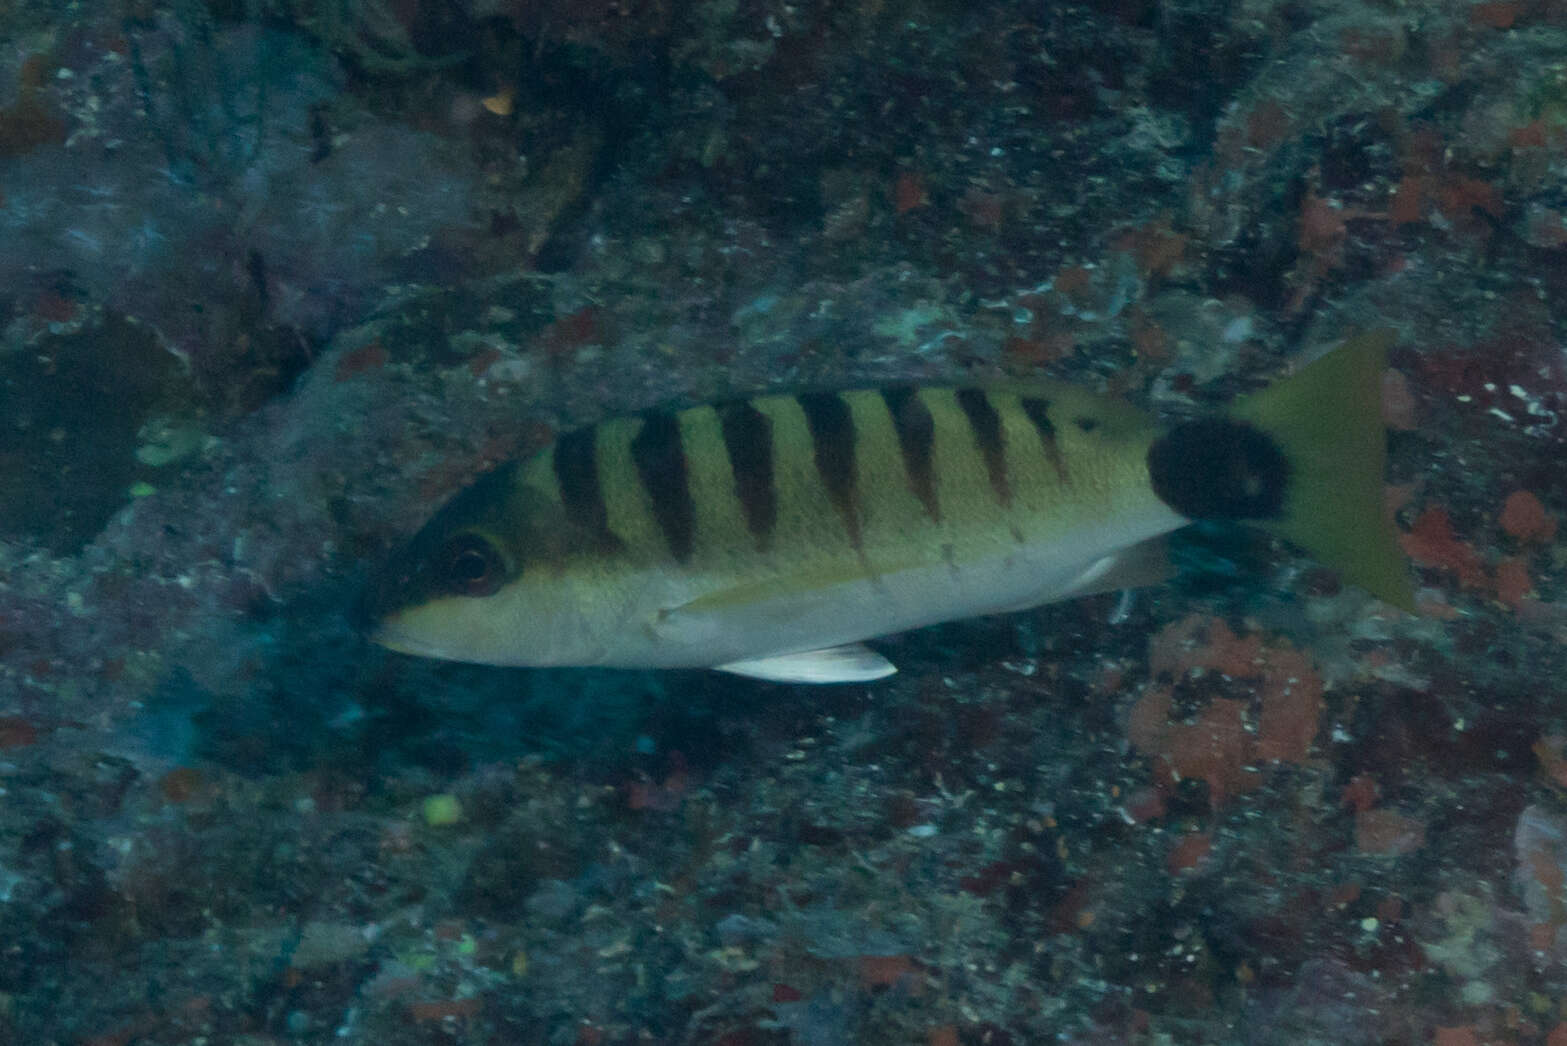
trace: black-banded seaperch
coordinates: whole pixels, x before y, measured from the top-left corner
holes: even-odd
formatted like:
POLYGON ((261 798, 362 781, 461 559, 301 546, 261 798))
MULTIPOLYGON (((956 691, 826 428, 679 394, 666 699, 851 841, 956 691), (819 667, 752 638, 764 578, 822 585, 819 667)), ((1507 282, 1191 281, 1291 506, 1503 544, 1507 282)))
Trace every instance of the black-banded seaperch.
POLYGON ((496 468, 451 500, 389 564, 366 595, 376 641, 407 653, 495 664, 714 667, 770 679, 824 681, 876 678, 894 669, 858 641, 950 619, 1021 609, 1069 597, 1141 584, 1162 574, 1159 538, 1197 519, 1230 520, 1263 526, 1287 538, 1383 600, 1407 608, 1413 597, 1383 504, 1384 443, 1378 395, 1390 334, 1357 336, 1285 380, 1237 401, 1222 416, 1163 427, 1135 408, 1068 385, 913 387, 775 395, 611 419, 561 435, 541 452, 496 468))

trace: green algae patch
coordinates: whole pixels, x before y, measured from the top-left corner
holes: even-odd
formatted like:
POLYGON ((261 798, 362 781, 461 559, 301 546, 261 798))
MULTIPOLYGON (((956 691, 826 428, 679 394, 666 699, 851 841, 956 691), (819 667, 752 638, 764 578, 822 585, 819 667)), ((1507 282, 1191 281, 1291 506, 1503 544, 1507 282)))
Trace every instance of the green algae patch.
POLYGON ((422 804, 422 813, 426 824, 436 827, 449 826, 458 823, 462 818, 462 807, 456 796, 449 794, 438 794, 427 797, 422 804))

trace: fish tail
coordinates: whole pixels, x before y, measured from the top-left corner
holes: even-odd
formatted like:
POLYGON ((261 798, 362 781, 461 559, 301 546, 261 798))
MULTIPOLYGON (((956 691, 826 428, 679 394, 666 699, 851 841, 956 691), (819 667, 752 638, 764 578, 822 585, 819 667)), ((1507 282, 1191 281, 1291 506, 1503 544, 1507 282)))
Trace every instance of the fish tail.
POLYGON ((1250 521, 1297 545, 1350 582, 1393 606, 1412 611, 1414 598, 1409 574, 1385 500, 1386 434, 1381 412, 1381 387, 1394 332, 1384 329, 1359 334, 1289 377, 1235 402, 1228 417, 1252 425, 1275 444, 1287 465, 1281 500, 1273 516, 1250 521))
POLYGON ((1384 506, 1385 431, 1381 418, 1381 382, 1392 331, 1373 331, 1353 338, 1284 380, 1236 401, 1225 416, 1180 423, 1153 443, 1148 454, 1148 470, 1156 495, 1188 519, 1234 521, 1261 527, 1299 546, 1355 584, 1396 607, 1412 609, 1413 596, 1406 565, 1384 506))

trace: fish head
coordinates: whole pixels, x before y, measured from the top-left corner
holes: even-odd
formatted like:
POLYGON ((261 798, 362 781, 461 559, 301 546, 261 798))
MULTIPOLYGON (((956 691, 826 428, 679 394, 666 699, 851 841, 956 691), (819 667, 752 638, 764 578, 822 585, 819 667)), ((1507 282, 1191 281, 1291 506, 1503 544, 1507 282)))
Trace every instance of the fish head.
POLYGON ((564 554, 550 504, 524 483, 516 467, 509 464, 483 476, 448 502, 408 543, 390 557, 366 587, 358 609, 358 621, 373 642, 404 654, 497 665, 536 665, 580 663, 593 652, 570 578, 559 568, 564 554))

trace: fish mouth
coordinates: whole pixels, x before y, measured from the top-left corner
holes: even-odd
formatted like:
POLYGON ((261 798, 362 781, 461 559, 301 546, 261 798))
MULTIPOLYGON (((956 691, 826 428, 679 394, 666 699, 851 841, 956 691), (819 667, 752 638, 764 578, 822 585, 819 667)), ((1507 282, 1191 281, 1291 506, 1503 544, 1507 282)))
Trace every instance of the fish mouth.
POLYGON ((394 622, 382 621, 371 623, 364 633, 369 641, 393 652, 407 655, 448 660, 454 660, 451 654, 440 649, 430 642, 416 638, 406 630, 398 627, 394 622))

